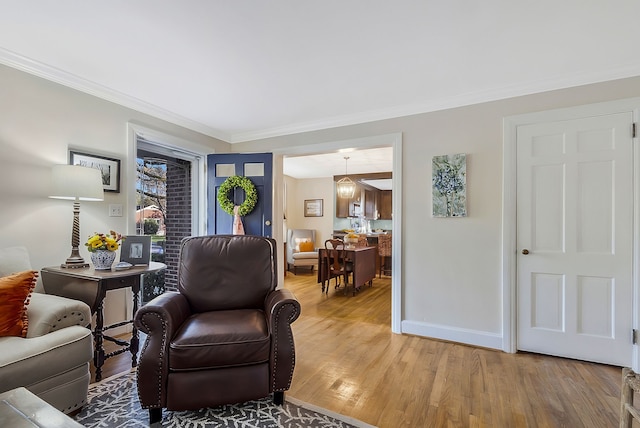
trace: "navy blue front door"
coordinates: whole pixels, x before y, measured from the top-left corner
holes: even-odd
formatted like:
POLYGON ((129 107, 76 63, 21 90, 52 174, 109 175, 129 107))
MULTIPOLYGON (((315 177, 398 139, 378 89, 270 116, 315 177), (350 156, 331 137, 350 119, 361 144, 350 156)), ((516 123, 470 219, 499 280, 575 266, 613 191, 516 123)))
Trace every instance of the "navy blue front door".
MULTIPOLYGON (((233 175, 244 176, 250 179, 256 187, 258 195, 258 201, 253 211, 242 218, 245 234, 250 235, 272 236, 272 153, 246 154, 229 153, 227 154, 212 154, 207 156, 207 197, 208 201, 207 228, 208 234, 232 234, 233 217, 220 208, 217 199, 218 190, 220 186, 228 177, 233 175)), ((245 198, 244 190, 238 187, 228 196, 233 199, 235 205, 241 205, 245 198)))

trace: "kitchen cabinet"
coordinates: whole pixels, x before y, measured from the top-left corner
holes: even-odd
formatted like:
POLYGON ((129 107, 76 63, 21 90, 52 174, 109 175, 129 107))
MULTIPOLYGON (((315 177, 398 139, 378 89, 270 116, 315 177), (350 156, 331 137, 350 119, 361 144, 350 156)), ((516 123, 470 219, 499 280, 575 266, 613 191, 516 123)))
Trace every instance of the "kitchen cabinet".
MULTIPOLYGON (((382 191, 373 185, 368 183, 373 180, 389 180, 393 177, 391 172, 383 173, 356 174, 349 177, 356 183, 356 189, 353 198, 339 198, 336 194, 335 205, 335 214, 336 218, 358 217, 363 217, 369 220, 383 219, 387 220, 391 219, 392 203, 391 190, 382 191)), ((334 176, 334 182, 337 182, 346 176, 334 176)))
POLYGON ((378 196, 378 200, 379 202, 377 207, 379 215, 379 219, 386 220, 392 220, 392 190, 382 190, 384 191, 379 191, 378 196))
POLYGON ((349 209, 350 199, 348 198, 344 198, 338 197, 336 194, 336 217, 339 218, 347 218, 349 215, 349 209))
POLYGON ((377 219, 377 212, 376 214, 377 207, 378 191, 370 189, 365 189, 363 193, 364 193, 364 217, 367 219, 377 219))
POLYGON ((336 218, 359 217, 362 213, 362 197, 363 187, 356 183, 356 189, 352 198, 343 198, 336 196, 336 218))

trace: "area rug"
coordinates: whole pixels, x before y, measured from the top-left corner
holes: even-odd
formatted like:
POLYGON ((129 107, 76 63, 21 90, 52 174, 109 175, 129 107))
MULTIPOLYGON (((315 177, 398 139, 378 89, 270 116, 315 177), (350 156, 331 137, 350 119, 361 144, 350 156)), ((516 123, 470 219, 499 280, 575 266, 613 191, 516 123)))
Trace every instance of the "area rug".
MULTIPOLYGON (((163 420, 153 427, 192 428, 232 427, 237 428, 269 428, 273 427, 298 428, 373 428, 369 424, 302 402, 286 395, 285 403, 281 406, 274 405, 272 398, 267 398, 234 405, 227 405, 193 411, 171 411, 163 410, 163 420)), ((148 427, 148 411, 141 408, 137 394, 135 370, 124 374, 112 377, 91 385, 89 389, 88 402, 80 413, 75 417, 76 421, 88 428, 105 428, 148 427)))

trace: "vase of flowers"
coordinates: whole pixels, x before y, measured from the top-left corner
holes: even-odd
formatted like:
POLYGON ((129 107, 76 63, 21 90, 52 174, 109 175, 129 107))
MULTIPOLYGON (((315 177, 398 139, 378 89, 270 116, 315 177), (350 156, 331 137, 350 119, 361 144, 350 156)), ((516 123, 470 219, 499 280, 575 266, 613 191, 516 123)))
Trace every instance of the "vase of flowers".
POLYGON ((90 253, 91 259, 95 269, 98 270, 110 270, 113 263, 116 257, 116 252, 122 239, 124 239, 122 235, 112 230, 108 234, 96 233, 90 236, 85 245, 90 253))
POLYGON ((355 232, 350 232, 344 238, 343 237, 346 248, 351 249, 355 248, 358 242, 358 234, 354 233, 355 232))

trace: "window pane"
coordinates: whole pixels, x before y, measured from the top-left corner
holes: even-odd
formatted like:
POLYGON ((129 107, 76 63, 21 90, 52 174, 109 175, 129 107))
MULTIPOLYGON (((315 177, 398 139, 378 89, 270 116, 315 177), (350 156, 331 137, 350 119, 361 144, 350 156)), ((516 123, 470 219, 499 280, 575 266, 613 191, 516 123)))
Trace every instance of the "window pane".
POLYGON ((216 177, 230 177, 235 175, 235 165, 233 164, 216 164, 216 177))
POLYGON ((261 176, 259 177, 264 176, 264 163, 246 163, 244 166, 244 176, 252 176, 256 177, 261 176))

